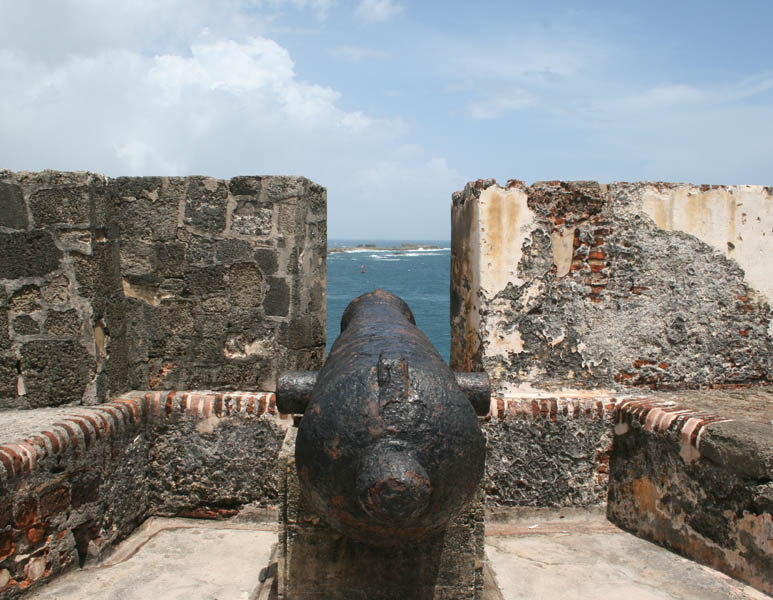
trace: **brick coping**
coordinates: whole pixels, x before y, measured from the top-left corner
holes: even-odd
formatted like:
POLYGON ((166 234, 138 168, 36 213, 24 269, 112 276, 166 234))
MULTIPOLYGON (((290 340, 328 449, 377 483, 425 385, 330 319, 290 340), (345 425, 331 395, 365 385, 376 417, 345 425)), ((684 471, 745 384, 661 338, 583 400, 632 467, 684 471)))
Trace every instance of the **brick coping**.
POLYGON ((683 444, 689 445, 698 451, 703 433, 708 426, 736 420, 712 412, 689 407, 676 401, 643 395, 632 396, 627 394, 615 396, 605 393, 594 397, 503 397, 492 397, 490 413, 483 420, 497 422, 524 419, 548 419, 554 422, 582 418, 610 421, 614 426, 617 436, 626 433, 630 425, 635 421, 646 431, 656 434, 671 432, 679 435, 683 444))
MULTIPOLYGON (((96 440, 177 415, 187 415, 197 419, 231 417, 252 418, 267 415, 288 423, 291 416, 277 412, 275 394, 271 392, 224 392, 204 390, 172 391, 132 391, 102 405, 66 407, 79 412, 64 416, 52 425, 17 440, 0 443, 0 480, 9 480, 36 469, 39 461, 49 455, 75 451, 80 447, 87 448, 96 440)), ((573 420, 581 418, 608 421, 617 435, 623 435, 634 422, 646 431, 655 434, 673 433, 679 436, 683 445, 698 451, 705 431, 711 426, 736 420, 717 413, 687 406, 674 400, 658 398, 656 394, 633 395, 629 393, 617 394, 606 391, 595 394, 535 397, 531 395, 510 397, 502 396, 492 397, 490 412, 482 421, 492 423, 525 419, 573 420)))
POLYGON ((254 418, 266 415, 282 420, 289 420, 289 416, 277 412, 274 392, 155 391, 149 392, 131 391, 107 403, 93 406, 61 407, 77 410, 76 414, 64 415, 50 426, 17 440, 0 443, 0 481, 8 481, 21 475, 36 470, 40 461, 47 456, 87 449, 97 440, 112 437, 121 432, 133 431, 149 423, 165 420, 174 415, 189 415, 196 419, 231 417, 254 418))

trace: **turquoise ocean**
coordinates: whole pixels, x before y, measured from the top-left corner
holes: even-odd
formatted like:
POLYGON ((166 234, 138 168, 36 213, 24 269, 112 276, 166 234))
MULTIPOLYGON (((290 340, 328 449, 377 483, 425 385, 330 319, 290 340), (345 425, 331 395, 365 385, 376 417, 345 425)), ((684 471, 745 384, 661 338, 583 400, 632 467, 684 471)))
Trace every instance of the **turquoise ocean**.
POLYGON ((378 288, 383 288, 403 298, 411 308, 418 325, 448 363, 450 350, 450 242, 433 240, 328 240, 328 248, 356 247, 361 244, 372 244, 378 247, 398 247, 403 244, 421 247, 415 250, 403 251, 376 250, 361 248, 352 251, 329 254, 327 260, 327 353, 340 332, 340 322, 344 309, 355 297, 378 288))

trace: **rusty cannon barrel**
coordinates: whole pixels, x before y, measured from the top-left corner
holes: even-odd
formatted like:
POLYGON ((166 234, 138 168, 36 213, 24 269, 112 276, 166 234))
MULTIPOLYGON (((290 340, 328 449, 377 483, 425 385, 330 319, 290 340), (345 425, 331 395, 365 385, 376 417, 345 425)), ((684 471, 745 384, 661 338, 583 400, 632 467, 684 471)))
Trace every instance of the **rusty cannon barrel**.
POLYGON ((286 372, 280 375, 277 387, 277 406, 282 413, 304 413, 297 436, 295 455, 301 488, 307 501, 334 529, 356 540, 383 546, 412 542, 443 530, 459 510, 473 498, 484 469, 485 442, 475 415, 489 412, 489 383, 486 373, 454 374, 418 327, 409 308, 401 298, 383 290, 377 290, 352 300, 342 316, 341 333, 319 373, 286 372))

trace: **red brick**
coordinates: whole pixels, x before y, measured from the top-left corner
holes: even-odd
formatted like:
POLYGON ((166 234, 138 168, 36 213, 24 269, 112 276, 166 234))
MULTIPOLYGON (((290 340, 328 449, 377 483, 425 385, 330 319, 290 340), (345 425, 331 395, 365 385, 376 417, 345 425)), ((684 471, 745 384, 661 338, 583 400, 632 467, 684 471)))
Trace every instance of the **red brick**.
POLYGON ((40 497, 40 511, 41 517, 47 517, 55 515, 69 508, 70 500, 70 493, 68 489, 62 486, 48 492, 40 497))
POLYGON ((70 444, 73 448, 77 448, 78 444, 78 437, 74 428, 71 424, 63 422, 58 422, 53 425, 61 428, 65 430, 67 437, 69 440, 70 444))
POLYGON ((217 520, 231 517, 237 515, 239 510, 231 509, 217 509, 195 508, 193 509, 184 509, 178 512, 177 516, 190 518, 211 519, 217 519, 217 520))
POLYGON ((4 560, 14 552, 15 548, 13 541, 12 533, 10 531, 5 533, 0 533, 0 561, 4 560))
POLYGON ((140 419, 140 411, 137 402, 132 399, 128 399, 124 400, 118 400, 124 405, 128 408, 132 416, 134 422, 138 423, 140 419))
POLYGON ((174 402, 174 398, 175 392, 172 391, 167 395, 165 403, 165 416, 169 416, 173 411, 174 402))
POLYGON ((35 498, 28 498, 17 505, 17 507, 14 526, 18 529, 25 529, 37 522, 37 502, 35 498))
POLYGON ((47 528, 47 523, 39 523, 27 529, 26 534, 27 539, 30 544, 36 545, 40 543, 44 538, 46 534, 47 528))
POLYGON ((89 422, 92 426, 95 432, 97 438, 102 437, 103 429, 100 425, 96 418, 95 414, 87 414, 82 415, 82 418, 89 422))
POLYGON ((0 453, 0 457, 4 453, 11 459, 12 467, 9 468, 9 472, 19 474, 17 473, 21 473, 22 467, 22 458, 11 444, 0 447, 1 452, 0 453))
POLYGON ((43 431, 42 433, 50 442, 54 453, 59 453, 60 449, 59 441, 57 437, 51 432, 47 431, 43 431))
POLYGON ((113 429, 112 425, 110 421, 99 409, 95 407, 94 412, 95 419, 99 419, 98 431, 102 431, 101 432, 100 436, 105 437, 111 434, 113 429))
POLYGON ((82 431, 84 436, 85 446, 87 448, 91 445, 92 441, 93 441, 91 431, 86 422, 82 418, 78 417, 74 417, 69 421, 78 426, 81 431, 82 431))

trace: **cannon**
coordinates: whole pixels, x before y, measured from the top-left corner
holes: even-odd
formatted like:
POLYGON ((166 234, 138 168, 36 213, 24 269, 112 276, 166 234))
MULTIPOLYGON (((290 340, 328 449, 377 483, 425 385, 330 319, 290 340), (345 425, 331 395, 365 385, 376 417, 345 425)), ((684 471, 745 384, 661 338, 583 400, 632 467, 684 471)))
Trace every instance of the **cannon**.
POLYGON ((341 332, 320 372, 284 372, 278 377, 276 399, 278 409, 284 413, 304 413, 298 429, 295 456, 301 492, 311 507, 339 532, 355 540, 381 546, 407 544, 443 531, 451 519, 473 498, 484 470, 485 442, 475 414, 488 414, 491 390, 486 373, 454 374, 417 325, 408 305, 397 296, 381 289, 362 295, 351 302, 342 316, 341 332))

